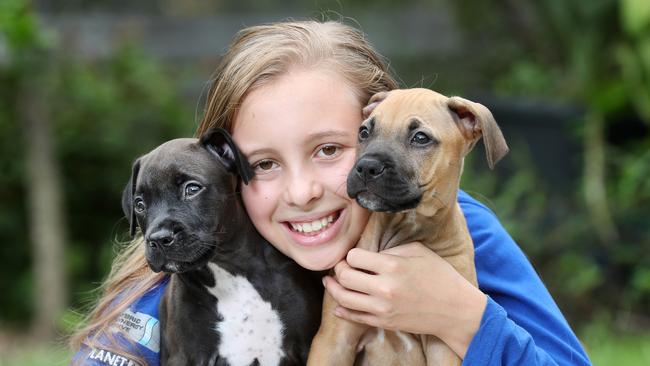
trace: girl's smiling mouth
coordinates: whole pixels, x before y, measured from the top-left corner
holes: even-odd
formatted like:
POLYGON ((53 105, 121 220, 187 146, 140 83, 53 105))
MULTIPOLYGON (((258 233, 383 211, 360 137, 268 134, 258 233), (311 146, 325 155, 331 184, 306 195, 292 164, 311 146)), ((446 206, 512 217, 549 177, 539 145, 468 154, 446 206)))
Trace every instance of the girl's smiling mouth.
POLYGON ((342 222, 341 217, 343 217, 346 210, 341 209, 313 219, 294 221, 282 221, 282 225, 289 234, 293 241, 300 245, 311 246, 319 245, 327 242, 334 238, 339 231, 342 222))

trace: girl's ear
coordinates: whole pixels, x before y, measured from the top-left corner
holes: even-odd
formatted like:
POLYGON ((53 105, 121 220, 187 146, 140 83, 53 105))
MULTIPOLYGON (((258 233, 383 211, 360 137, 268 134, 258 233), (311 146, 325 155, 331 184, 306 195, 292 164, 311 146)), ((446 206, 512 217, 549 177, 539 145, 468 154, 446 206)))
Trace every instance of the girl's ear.
POLYGON ((126 218, 129 222, 130 228, 130 235, 132 239, 134 237, 137 225, 137 222, 133 205, 133 198, 135 194, 138 174, 140 169, 140 162, 141 158, 138 158, 134 163, 132 169, 132 174, 123 192, 122 199, 122 208, 126 218))
POLYGON ((200 144, 206 148, 214 157, 223 164, 228 171, 241 177, 244 184, 248 184, 253 177, 254 173, 246 158, 237 147, 229 133, 224 128, 211 128, 202 135, 200 139, 200 144))

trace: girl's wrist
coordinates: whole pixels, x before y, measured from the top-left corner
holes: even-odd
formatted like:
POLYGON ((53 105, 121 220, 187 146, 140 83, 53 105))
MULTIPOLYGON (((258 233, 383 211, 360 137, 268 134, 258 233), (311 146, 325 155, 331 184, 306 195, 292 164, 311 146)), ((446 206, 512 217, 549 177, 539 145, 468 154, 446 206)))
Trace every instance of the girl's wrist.
POLYGON ((456 301, 456 305, 453 310, 453 314, 449 319, 449 323, 439 336, 449 347, 463 359, 475 334, 478 330, 487 304, 487 296, 477 288, 467 282, 461 285, 460 290, 455 297, 456 301))

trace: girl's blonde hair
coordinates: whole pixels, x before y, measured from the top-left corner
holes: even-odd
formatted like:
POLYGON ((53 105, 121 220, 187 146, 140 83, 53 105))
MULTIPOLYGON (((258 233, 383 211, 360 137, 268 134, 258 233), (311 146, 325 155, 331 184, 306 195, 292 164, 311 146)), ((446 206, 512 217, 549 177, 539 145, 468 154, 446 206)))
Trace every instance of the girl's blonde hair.
POLYGON ((232 126, 237 109, 248 92, 255 88, 270 82, 293 67, 309 68, 314 67, 323 67, 338 73, 343 76, 356 91, 360 104, 364 105, 374 93, 397 88, 397 83, 390 75, 381 57, 368 42, 359 30, 336 21, 319 22, 315 21, 296 21, 275 23, 250 27, 242 30, 237 34, 216 71, 207 98, 205 114, 197 131, 198 137, 211 127, 222 127, 232 132, 232 126))
MULTIPOLYGON (((292 21, 255 26, 243 29, 234 38, 228 50, 221 60, 207 96, 205 113, 196 133, 198 137, 208 129, 215 126, 223 127, 230 131, 238 107, 248 92, 284 74, 292 67, 325 67, 343 76, 355 90, 361 105, 365 104, 374 93, 397 88, 397 83, 390 75, 381 57, 367 41, 361 31, 337 21, 292 21)), ((107 279, 101 287, 103 294, 86 319, 85 326, 77 331, 71 338, 71 345, 75 351, 84 343, 89 346, 110 349, 145 364, 143 358, 118 349, 112 327, 118 316, 147 291, 164 279, 166 274, 152 272, 148 267, 144 254, 144 244, 140 238, 128 245, 114 260, 112 269, 107 279), (112 340, 112 346, 104 344, 106 339, 112 340)))

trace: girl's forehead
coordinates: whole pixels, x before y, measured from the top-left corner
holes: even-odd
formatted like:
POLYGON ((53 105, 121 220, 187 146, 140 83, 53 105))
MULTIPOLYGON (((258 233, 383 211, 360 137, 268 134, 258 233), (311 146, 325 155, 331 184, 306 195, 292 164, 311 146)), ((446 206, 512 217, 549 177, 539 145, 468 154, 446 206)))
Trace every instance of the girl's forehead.
POLYGON ((233 136, 244 151, 249 143, 278 142, 276 141, 296 142, 301 138, 307 138, 314 134, 343 133, 355 135, 362 119, 361 110, 362 106, 356 92, 343 77, 331 71, 315 70, 295 70, 251 91, 244 99, 235 118, 233 126, 233 136))

